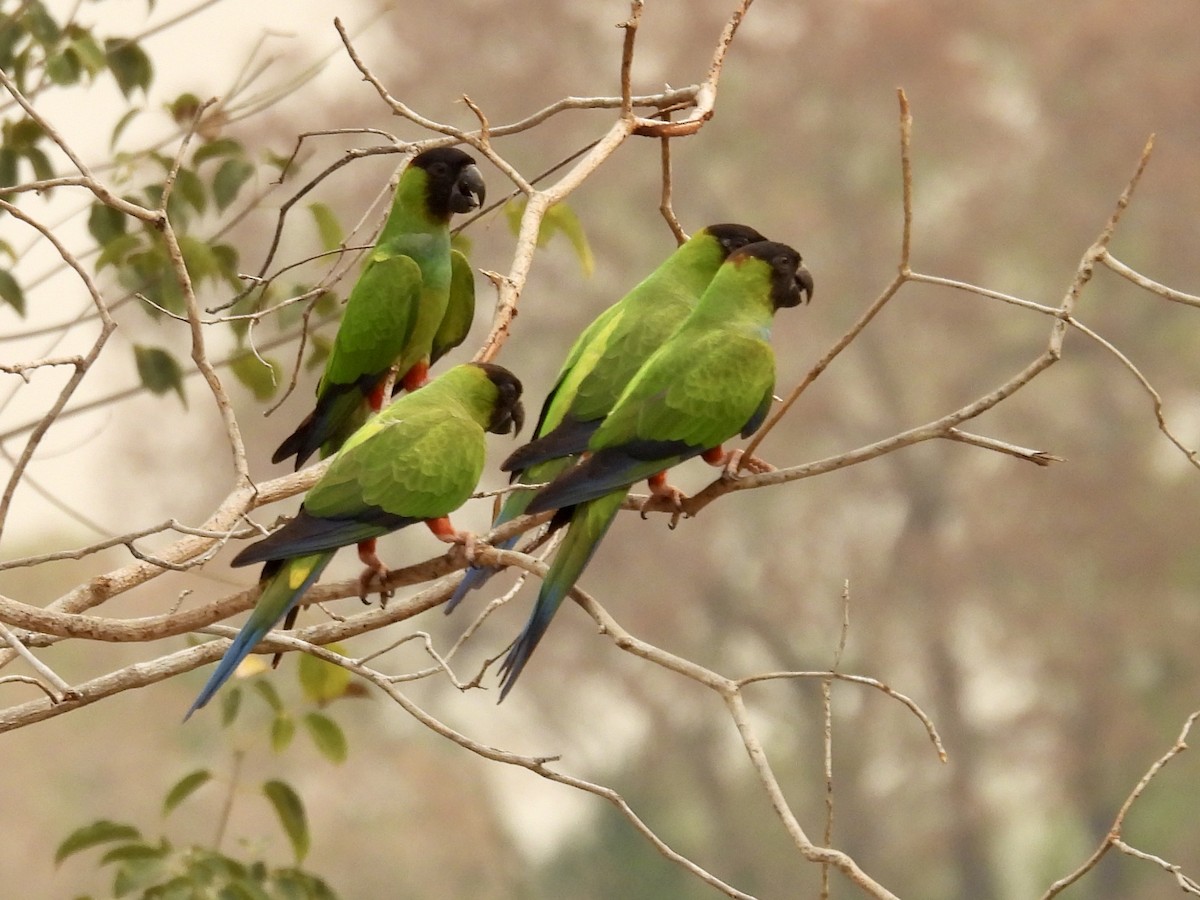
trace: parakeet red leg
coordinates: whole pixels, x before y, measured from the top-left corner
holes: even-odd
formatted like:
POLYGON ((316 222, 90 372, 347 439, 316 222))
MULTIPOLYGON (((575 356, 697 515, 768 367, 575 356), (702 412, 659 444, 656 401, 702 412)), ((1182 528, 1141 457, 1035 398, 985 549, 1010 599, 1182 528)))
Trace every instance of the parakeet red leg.
POLYGON ((724 451, 720 446, 705 452, 701 457, 709 464, 723 469, 722 478, 735 478, 742 464, 751 474, 760 474, 777 470, 775 466, 753 455, 743 460, 744 451, 740 449, 728 452, 724 451))
POLYGON ((642 520, 647 518, 646 511, 650 504, 661 499, 673 506, 675 511, 669 527, 674 528, 682 511, 682 503, 686 496, 682 491, 667 482, 667 473, 665 470, 650 477, 647 481, 652 496, 643 503, 640 513, 642 520))
POLYGON ((359 578, 359 596, 364 603, 368 603, 367 598, 373 587, 378 587, 382 606, 386 606, 387 600, 391 598, 393 592, 382 587, 389 572, 376 554, 376 539, 372 538, 358 543, 357 547, 360 560, 366 567, 359 578))
POLYGON ((454 529, 448 516, 424 521, 431 532, 440 540, 447 543, 457 543, 463 545, 467 561, 473 563, 475 558, 476 551, 477 537, 473 532, 460 532, 454 529))
POLYGON ((428 381, 429 363, 427 359, 422 359, 411 367, 400 380, 406 392, 411 392, 425 385, 428 381))

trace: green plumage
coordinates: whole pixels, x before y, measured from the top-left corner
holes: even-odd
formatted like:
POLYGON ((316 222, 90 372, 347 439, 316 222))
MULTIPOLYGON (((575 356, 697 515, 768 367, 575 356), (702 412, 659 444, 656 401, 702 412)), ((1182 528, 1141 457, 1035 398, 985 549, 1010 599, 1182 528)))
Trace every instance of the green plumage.
MULTIPOLYGON (((637 370, 690 313, 725 259, 733 250, 764 238, 754 229, 738 224, 714 224, 697 232, 624 297, 594 320, 574 342, 544 403, 532 441, 505 461, 502 468, 524 483, 539 483, 552 480, 569 466, 573 456, 586 448, 588 439, 637 370)), ((483 584, 494 570, 472 566, 445 607, 449 613, 469 591, 483 584)), ((492 527, 522 515, 533 494, 526 491, 509 495, 492 527)), ((516 544, 516 536, 502 545, 507 548, 516 544)))
POLYGON ((441 357, 464 341, 472 325, 475 311, 475 295, 474 274, 467 257, 459 250, 451 249, 451 282, 447 306, 441 322, 433 338, 430 356, 430 365, 435 364, 441 357))
POLYGON ((555 509, 569 516, 568 532, 543 583, 531 617, 502 665, 502 698, 512 687, 556 611, 585 568, 633 482, 656 475, 682 461, 718 448, 736 434, 747 436, 759 427, 770 405, 775 378, 774 355, 769 342, 774 312, 812 296, 813 282, 795 250, 783 244, 765 241, 748 245, 728 257, 687 319, 636 373, 588 443, 589 454, 535 495, 526 508, 531 513, 555 509))
POLYGON ((723 224, 702 228, 620 301, 599 316, 575 341, 543 406, 533 440, 504 461, 501 469, 517 472, 538 461, 578 453, 585 450, 591 433, 608 413, 630 380, 650 355, 656 352, 691 312, 730 253, 743 246, 765 239, 755 230, 743 225, 723 224))
POLYGON ((262 593, 257 606, 187 715, 205 704, 268 630, 294 607, 339 548, 383 535, 411 524, 446 517, 468 499, 481 475, 485 459, 485 431, 506 433, 521 422, 520 382, 505 369, 487 364, 469 364, 455 367, 420 390, 398 398, 348 439, 319 481, 308 492, 297 516, 277 531, 242 551, 233 561, 234 566, 264 563, 262 593))
POLYGON ((467 261, 452 262, 449 229, 450 215, 475 209, 485 196, 482 179, 470 156, 455 148, 437 148, 418 155, 401 176, 388 217, 350 295, 318 388, 316 409, 274 453, 274 463, 295 455, 297 469, 318 447, 326 456, 338 449, 381 401, 379 391, 393 365, 401 377, 414 370, 419 382, 435 353, 435 340, 449 311, 450 315, 436 352, 439 357, 465 338, 473 314, 474 294, 473 275, 467 261), (471 306, 464 325, 463 307, 471 306))

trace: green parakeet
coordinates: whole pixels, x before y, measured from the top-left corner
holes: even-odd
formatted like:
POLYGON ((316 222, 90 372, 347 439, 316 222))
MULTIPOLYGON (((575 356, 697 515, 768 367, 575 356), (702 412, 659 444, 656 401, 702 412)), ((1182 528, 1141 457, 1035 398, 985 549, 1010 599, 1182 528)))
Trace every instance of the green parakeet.
MULTIPOLYGON (((323 476, 308 492, 296 517, 280 529, 239 553, 232 562, 235 567, 265 562, 261 577, 262 593, 258 603, 187 715, 204 706, 269 629, 295 608, 302 595, 315 582, 338 548, 371 539, 424 520, 442 541, 463 542, 467 537, 454 531, 447 517, 468 499, 479 480, 485 462, 485 431, 504 433, 520 429, 525 415, 519 399, 522 385, 508 370, 494 364, 472 363, 453 368, 418 391, 401 396, 349 437, 323 476)), ((364 575, 364 592, 370 576, 387 573, 369 569, 364 575)))
POLYGON ((334 452, 383 401, 382 387, 392 366, 396 365, 402 384, 410 390, 423 384, 431 361, 464 340, 474 309, 474 285, 472 271, 460 253, 451 250, 449 228, 450 215, 474 210, 484 202, 485 185, 472 157, 458 148, 444 147, 425 151, 414 158, 400 178, 389 215, 351 292, 318 388, 316 408, 276 450, 271 460, 278 463, 294 455, 297 469, 319 448, 324 456, 334 452))
MULTIPOLYGON (((570 464, 572 457, 586 449, 588 440, 640 366, 686 318, 728 255, 744 245, 765 239, 754 229, 738 224, 715 224, 702 229, 676 249, 659 267, 589 325, 574 342, 541 409, 533 440, 507 459, 502 468, 513 473, 513 480, 533 484, 550 481, 570 464)), ((444 610, 450 613, 469 591, 484 584, 496 569, 481 566, 468 568, 444 610)), ((527 490, 510 493, 493 524, 493 528, 522 514, 533 495, 527 490)), ((496 546, 509 549, 519 540, 516 536, 496 546)))
POLYGON ((765 240, 745 246, 729 255, 686 320, 637 372, 588 442, 588 454, 535 495, 526 507, 529 513, 558 509, 557 518, 569 528, 543 583, 532 615, 501 666, 501 700, 513 686, 559 606, 586 567, 632 484, 648 477, 656 493, 678 493, 665 485, 664 470, 698 454, 715 466, 728 460, 720 445, 737 434, 748 436, 762 424, 772 401, 776 361, 769 341, 774 312, 812 298, 813 281, 796 251, 786 245, 765 240))

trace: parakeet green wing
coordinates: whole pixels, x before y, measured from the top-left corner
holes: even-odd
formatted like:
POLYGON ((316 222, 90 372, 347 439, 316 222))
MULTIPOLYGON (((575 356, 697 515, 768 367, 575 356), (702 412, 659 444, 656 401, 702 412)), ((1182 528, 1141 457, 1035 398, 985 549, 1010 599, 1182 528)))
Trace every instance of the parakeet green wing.
POLYGON ((297 516, 277 531, 238 554, 234 566, 264 562, 261 599, 187 715, 204 705, 273 625, 289 613, 322 572, 337 548, 373 538, 417 522, 443 519, 468 499, 482 472, 485 456, 485 430, 504 434, 521 425, 520 382, 504 368, 490 364, 469 364, 454 368, 419 391, 400 397, 350 437, 305 499, 297 516))
MULTIPOLYGON (((271 457, 276 463, 295 455, 297 468, 319 448, 325 456, 336 450, 382 401, 381 389, 393 364, 410 389, 424 383, 436 335, 447 313, 453 279, 448 221, 453 213, 469 211, 484 202, 484 184, 471 156, 456 148, 442 147, 425 151, 414 158, 399 180, 391 211, 350 295, 318 389, 316 407, 271 457)), ((465 333, 446 337, 461 341, 465 333)), ((456 319, 451 330, 462 327, 456 319)))
MULTIPOLYGON (((570 465, 570 458, 586 449, 592 435, 643 362, 662 345, 691 311, 730 252, 764 238, 748 225, 714 224, 698 231, 625 296, 598 316, 574 342, 541 409, 533 441, 510 456, 501 467, 513 473, 513 479, 532 484, 552 480, 570 465)), ((446 605, 446 612, 452 611, 468 591, 483 584, 494 570, 472 566, 446 605)), ((531 498, 529 492, 515 492, 506 499, 493 527, 522 514, 531 498)), ((505 549, 516 544, 517 536, 501 544, 505 549)))
POLYGON ((440 358, 463 342, 470 330, 475 315, 475 291, 474 272, 466 256, 459 250, 451 249, 451 283, 446 311, 433 339, 430 357, 430 365, 436 363, 440 358))
POLYGON ((557 508, 556 518, 569 518, 563 545, 544 579, 533 613, 503 663, 501 700, 512 688, 555 613, 594 554, 631 485, 688 458, 717 449, 727 438, 756 431, 769 409, 774 383, 774 355, 769 343, 772 318, 776 309, 796 305, 812 293, 813 283, 797 252, 785 245, 763 241, 736 250, 721 267, 690 316, 640 368, 588 442, 589 454, 541 490, 526 507, 530 513, 557 508))

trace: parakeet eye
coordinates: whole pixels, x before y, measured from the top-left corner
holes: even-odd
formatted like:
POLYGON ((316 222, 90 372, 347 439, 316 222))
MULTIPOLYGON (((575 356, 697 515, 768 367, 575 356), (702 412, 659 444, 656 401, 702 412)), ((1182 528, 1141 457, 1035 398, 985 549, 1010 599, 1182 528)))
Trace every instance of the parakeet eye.
POLYGON ((429 170, 430 174, 436 178, 439 178, 447 176, 449 171, 446 163, 442 162, 436 162, 431 165, 429 170))

